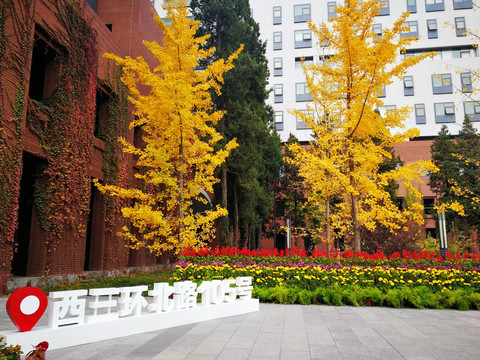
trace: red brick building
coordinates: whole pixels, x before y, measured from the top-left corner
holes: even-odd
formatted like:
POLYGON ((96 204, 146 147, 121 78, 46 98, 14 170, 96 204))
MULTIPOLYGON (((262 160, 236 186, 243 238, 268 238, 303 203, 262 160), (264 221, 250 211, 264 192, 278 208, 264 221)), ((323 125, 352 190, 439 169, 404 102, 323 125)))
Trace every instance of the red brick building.
POLYGON ((91 270, 110 271, 157 264, 158 259, 142 251, 129 250, 124 240, 116 235, 123 223, 119 210, 122 204, 117 200, 105 198, 91 183, 94 177, 105 183, 125 185, 131 182, 136 169, 134 159, 122 153, 116 138, 123 136, 137 144, 141 137, 138 129, 127 129, 132 115, 119 74, 113 63, 101 56, 107 51, 123 56, 142 56, 153 64, 153 57, 142 44, 142 40, 161 42, 162 36, 153 19, 153 8, 149 0, 122 1, 110 0, 77 0, 73 3, 68 0, 14 0, 0 3, 0 273, 0 295, 12 275, 33 277, 76 274, 91 270))

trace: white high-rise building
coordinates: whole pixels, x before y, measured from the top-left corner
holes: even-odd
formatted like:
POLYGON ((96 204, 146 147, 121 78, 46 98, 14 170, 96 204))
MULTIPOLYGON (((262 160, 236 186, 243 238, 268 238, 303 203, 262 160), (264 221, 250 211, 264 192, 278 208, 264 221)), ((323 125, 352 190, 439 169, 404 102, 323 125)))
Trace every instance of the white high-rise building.
MULTIPOLYGON (((378 110, 386 111, 395 107, 410 106, 412 111, 405 124, 408 127, 417 127, 420 131, 420 138, 427 139, 437 135, 442 125, 447 124, 450 134, 457 134, 463 122, 464 117, 467 113, 472 121, 478 121, 475 127, 480 128, 480 109, 479 94, 472 94, 472 88, 479 87, 480 80, 469 72, 473 69, 480 69, 478 38, 465 33, 465 29, 472 30, 476 35, 480 35, 480 8, 471 0, 383 0, 384 5, 373 26, 374 32, 381 36, 383 30, 390 27, 405 10, 411 13, 407 20, 410 31, 406 36, 416 36, 420 39, 408 47, 404 56, 414 56, 423 52, 436 51, 435 59, 426 59, 410 69, 404 78, 386 86, 383 97, 384 106, 378 110)), ((270 73, 269 83, 272 89, 269 100, 275 111, 275 120, 277 129, 283 141, 287 140, 291 132, 301 141, 310 140, 310 131, 289 112, 290 109, 305 109, 309 96, 300 60, 303 56, 306 62, 318 62, 327 49, 321 48, 308 28, 307 21, 311 19, 315 23, 325 22, 336 15, 334 8, 342 1, 315 0, 250 0, 254 19, 259 23, 262 39, 267 41, 267 57, 269 61, 270 73)))
MULTIPOLYGON (((380 36, 385 29, 391 27, 403 12, 409 11, 408 25, 411 31, 404 36, 418 36, 418 41, 411 44, 401 56, 414 56, 421 53, 434 51, 438 54, 432 59, 426 59, 410 69, 403 79, 397 80, 386 87, 382 98, 384 105, 379 112, 408 105, 413 110, 404 124, 408 127, 417 127, 420 131, 420 139, 430 139, 436 136, 443 125, 447 125, 451 134, 456 135, 461 128, 466 113, 480 130, 480 94, 472 93, 472 89, 479 88, 480 51, 477 47, 480 33, 480 5, 477 0, 381 0, 384 5, 372 29, 380 36), (471 74, 471 70, 477 71, 477 75, 471 74)), ((304 57, 306 63, 319 61, 324 54, 328 54, 328 49, 321 48, 308 28, 307 21, 311 19, 315 23, 320 23, 336 16, 335 7, 344 1, 310 0, 250 0, 253 18, 259 23, 262 40, 267 42, 266 54, 270 71, 269 86, 271 90, 269 101, 275 112, 276 128, 284 142, 292 132, 301 142, 311 140, 310 132, 305 123, 299 121, 288 111, 294 109, 306 109, 309 96, 300 59, 304 57)), ((155 8, 161 17, 166 15, 161 5, 165 0, 155 0, 155 8)))

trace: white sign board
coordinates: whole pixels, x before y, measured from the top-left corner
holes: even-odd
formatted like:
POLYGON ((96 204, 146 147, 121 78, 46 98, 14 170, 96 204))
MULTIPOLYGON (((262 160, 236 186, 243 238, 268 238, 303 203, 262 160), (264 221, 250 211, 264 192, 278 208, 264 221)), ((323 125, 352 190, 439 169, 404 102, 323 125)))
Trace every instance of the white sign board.
POLYGON ((0 331, 0 335, 7 344, 20 345, 24 351, 43 341, 48 341, 50 350, 157 330, 257 311, 259 310, 259 299, 252 299, 252 277, 239 277, 235 279, 205 281, 199 286, 191 281, 175 282, 172 287, 167 283, 155 283, 152 291, 146 286, 139 286, 116 288, 107 288, 53 292, 49 294, 48 315, 48 326, 39 326, 30 331, 0 331), (141 295, 148 290, 148 298, 141 295), (201 301, 197 303, 198 295, 201 301))

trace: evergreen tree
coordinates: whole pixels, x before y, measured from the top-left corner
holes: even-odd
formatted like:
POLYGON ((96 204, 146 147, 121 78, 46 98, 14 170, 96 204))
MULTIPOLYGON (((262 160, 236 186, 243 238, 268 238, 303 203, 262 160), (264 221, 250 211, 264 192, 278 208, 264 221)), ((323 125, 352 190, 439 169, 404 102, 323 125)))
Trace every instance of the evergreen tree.
POLYGON ((478 181, 480 178, 480 139, 469 118, 466 115, 464 122, 456 140, 452 140, 445 125, 443 126, 431 148, 432 159, 439 169, 437 173, 432 174, 430 180, 430 185, 432 189, 439 197, 439 203, 448 207, 452 204, 457 204, 461 205, 463 216, 457 213, 447 212, 447 222, 451 224, 455 224, 455 228, 466 234, 473 228, 480 229, 480 212, 479 208, 480 194, 480 185, 478 181))
POLYGON ((192 0, 190 5, 192 13, 196 19, 201 21, 200 34, 212 34, 205 46, 216 46, 216 51, 209 61, 225 58, 243 42, 245 48, 235 63, 235 69, 225 75, 222 94, 213 98, 216 107, 227 112, 216 128, 223 135, 226 141, 237 139, 239 147, 231 153, 230 157, 221 169, 221 188, 217 188, 216 196, 229 210, 229 226, 224 222, 222 229, 222 243, 229 244, 229 229, 233 230, 235 245, 244 245, 249 239, 257 244, 255 234, 260 238, 260 228, 272 212, 274 199, 269 183, 276 178, 282 162, 280 147, 280 140, 273 127, 273 110, 265 104, 268 94, 267 87, 268 69, 265 54, 265 43, 259 39, 259 27, 252 17, 248 0, 192 0))

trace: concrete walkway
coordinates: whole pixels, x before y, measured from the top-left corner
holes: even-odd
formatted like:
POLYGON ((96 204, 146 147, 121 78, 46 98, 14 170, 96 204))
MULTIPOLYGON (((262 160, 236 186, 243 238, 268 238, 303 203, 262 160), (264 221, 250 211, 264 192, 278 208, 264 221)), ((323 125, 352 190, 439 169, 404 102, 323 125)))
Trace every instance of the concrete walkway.
MULTIPOLYGON (((282 359, 291 360, 314 359, 449 359, 480 359, 480 311, 470 311, 399 309, 368 307, 346 307, 261 304, 259 312, 184 326, 57 350, 47 351, 47 360, 98 360, 153 360, 160 360, 259 359, 282 359)), ((3 312, 6 299, 1 298, 0 329, 12 328, 3 312)))

